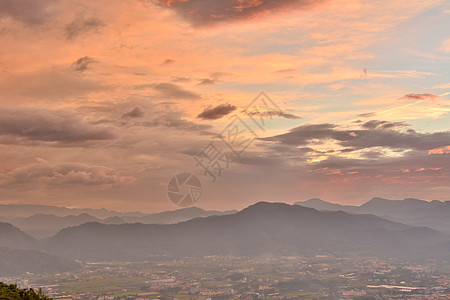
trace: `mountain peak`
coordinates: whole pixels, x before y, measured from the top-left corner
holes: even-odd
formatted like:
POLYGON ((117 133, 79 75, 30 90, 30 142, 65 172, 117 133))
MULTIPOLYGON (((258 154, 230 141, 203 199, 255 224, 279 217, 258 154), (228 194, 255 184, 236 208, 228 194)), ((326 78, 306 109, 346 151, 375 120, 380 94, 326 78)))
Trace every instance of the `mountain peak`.
POLYGON ((270 210, 275 208, 284 209, 285 209, 292 206, 291 205, 281 202, 269 202, 262 201, 258 202, 249 206, 241 211, 241 212, 248 211, 255 211, 270 210))
POLYGON ((313 198, 309 199, 303 202, 306 203, 330 203, 328 202, 327 202, 319 198, 313 198))

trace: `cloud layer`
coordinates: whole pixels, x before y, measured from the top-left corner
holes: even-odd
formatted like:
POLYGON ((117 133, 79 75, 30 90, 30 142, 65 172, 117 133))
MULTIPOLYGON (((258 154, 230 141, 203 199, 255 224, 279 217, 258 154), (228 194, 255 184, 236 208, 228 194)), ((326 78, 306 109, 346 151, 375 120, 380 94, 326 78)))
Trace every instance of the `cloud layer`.
POLYGON ((317 4, 324 2, 323 0, 212 0, 208 1, 196 0, 159 0, 158 2, 161 6, 170 8, 174 10, 184 18, 196 25, 206 25, 215 23, 254 18, 256 16, 290 8, 303 9, 307 9, 317 4))
POLYGON ((59 0, 0 0, 0 17, 10 17, 18 21, 26 24, 35 25, 41 24, 48 21, 50 15, 49 11, 49 7, 53 4, 57 3, 59 0))
POLYGON ((314 142, 315 144, 324 143, 328 140, 332 140, 338 143, 340 146, 345 147, 347 152, 375 147, 385 147, 395 149, 429 150, 440 147, 447 146, 450 142, 450 131, 437 132, 431 133, 418 133, 413 130, 401 131, 396 128, 406 126, 404 123, 373 120, 362 124, 363 129, 350 130, 340 129, 337 125, 325 123, 323 124, 306 124, 292 129, 287 133, 261 139, 267 141, 275 141, 281 144, 296 146, 306 146, 314 142))
POLYGON ((49 142, 58 142, 62 144, 66 144, 79 143, 89 141, 99 141, 112 139, 117 136, 113 128, 97 125, 85 120, 75 112, 64 110, 52 110, 37 108, 22 108, 0 107, 0 135, 10 136, 23 140, 29 140, 49 142))
POLYGON ((58 186, 65 185, 78 185, 85 186, 108 185, 126 184, 133 183, 135 179, 129 176, 122 176, 115 170, 101 166, 73 163, 61 163, 53 164, 46 162, 34 164, 21 167, 0 175, 0 186, 9 187, 20 185, 25 185, 42 184, 58 186))

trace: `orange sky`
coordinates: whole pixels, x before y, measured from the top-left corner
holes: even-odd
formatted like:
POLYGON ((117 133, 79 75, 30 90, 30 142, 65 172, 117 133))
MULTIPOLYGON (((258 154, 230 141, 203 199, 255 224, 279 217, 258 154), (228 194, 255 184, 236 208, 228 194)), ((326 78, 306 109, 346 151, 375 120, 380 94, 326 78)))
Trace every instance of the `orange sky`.
POLYGON ((397 199, 415 197, 427 200, 449 200, 450 92, 450 6, 448 1, 270 0, 174 0, 170 1, 136 0, 4 0, 0 5, 0 203, 31 203, 124 210, 158 211, 176 208, 166 198, 166 183, 178 172, 192 172, 200 177, 204 190, 198 206, 208 209, 240 209, 259 200, 293 202, 314 197, 345 204, 359 204, 376 196, 397 199), (283 112, 269 112, 265 130, 213 183, 194 162, 194 157, 238 116, 247 122, 252 122, 242 110, 263 90, 283 112))

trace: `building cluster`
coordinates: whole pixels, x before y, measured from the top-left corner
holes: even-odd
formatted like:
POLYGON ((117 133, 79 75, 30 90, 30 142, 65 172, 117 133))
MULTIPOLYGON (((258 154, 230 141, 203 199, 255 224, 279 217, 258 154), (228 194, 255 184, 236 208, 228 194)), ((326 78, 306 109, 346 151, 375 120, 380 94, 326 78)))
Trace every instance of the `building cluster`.
POLYGON ((0 278, 3 282, 16 284, 20 287, 42 289, 44 293, 56 299, 72 299, 80 300, 89 299, 110 300, 121 299, 125 300, 148 299, 325 299, 450 299, 450 276, 446 269, 449 265, 447 261, 430 260, 419 264, 373 258, 340 258, 324 254, 310 257, 249 258, 245 257, 213 256, 196 259, 181 259, 155 263, 150 262, 140 263, 104 263, 86 264, 83 269, 75 273, 50 274, 44 275, 27 274, 18 278, 0 278))

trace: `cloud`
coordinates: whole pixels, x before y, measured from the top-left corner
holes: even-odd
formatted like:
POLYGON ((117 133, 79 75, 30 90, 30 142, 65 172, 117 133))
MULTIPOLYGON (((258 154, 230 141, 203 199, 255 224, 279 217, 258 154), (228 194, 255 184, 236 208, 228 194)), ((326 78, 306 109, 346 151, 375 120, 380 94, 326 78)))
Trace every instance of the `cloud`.
POLYGON ((291 9, 308 9, 313 6, 325 1, 323 0, 212 0, 208 1, 198 0, 156 0, 159 5, 175 10, 180 16, 197 26, 212 24, 220 22, 226 22, 245 19, 250 19, 262 14, 266 15, 275 11, 291 9))
POLYGON ((403 122, 392 122, 386 121, 372 120, 362 124, 361 127, 365 128, 366 129, 385 129, 400 128, 408 126, 409 125, 403 122))
POLYGON ((98 19, 99 18, 93 17, 85 18, 84 15, 79 15, 65 27, 66 34, 66 38, 69 40, 74 39, 81 35, 92 31, 96 31, 105 25, 102 20, 98 19))
POLYGON ((439 155, 446 154, 450 154, 450 145, 448 146, 442 147, 440 148, 432 149, 428 151, 428 154, 439 155))
POLYGON ((371 112, 369 113, 365 113, 357 115, 359 117, 364 118, 368 118, 373 117, 377 114, 375 112, 371 112))
POLYGON ((122 176, 117 171, 103 166, 91 165, 76 163, 61 163, 53 164, 46 162, 42 162, 17 168, 5 173, 0 174, 0 186, 5 187, 10 187, 20 185, 44 184, 47 185, 78 185, 87 186, 110 185, 129 184, 135 181, 134 177, 122 176))
POLYGON ((174 64, 176 61, 172 59, 166 59, 163 64, 167 64, 165 65, 170 64, 174 64))
POLYGON ((133 87, 136 89, 142 89, 151 88, 159 93, 162 98, 176 99, 191 100, 198 100, 202 98, 200 95, 194 92, 187 90, 183 88, 178 85, 171 83, 159 83, 157 84, 148 84, 140 85, 133 87))
POLYGON ((183 83, 192 81, 192 79, 187 77, 174 77, 173 76, 172 81, 175 82, 183 83))
POLYGON ((401 131, 395 129, 406 125, 402 123, 396 124, 397 122, 392 123, 380 121, 363 123, 363 130, 344 130, 338 129, 337 125, 331 124, 310 124, 302 125, 292 129, 287 133, 271 137, 264 138, 261 140, 278 142, 285 145, 298 146, 306 146, 312 144, 323 144, 328 140, 333 140, 349 151, 359 150, 376 147, 384 147, 393 149, 428 150, 441 147, 448 145, 450 138, 450 131, 430 133, 418 133, 413 130, 401 131))
POLYGON ((233 105, 229 104, 221 104, 221 105, 214 107, 210 107, 206 108, 206 109, 196 117, 202 119, 207 120, 214 120, 219 119, 229 114, 235 110, 237 109, 237 107, 233 105))
POLYGON ((83 72, 87 70, 90 64, 91 64, 95 61, 90 57, 86 56, 78 59, 72 64, 72 69, 78 72, 83 72))
POLYGON ((50 9, 51 5, 58 2, 58 0, 0 0, 0 18, 5 17, 9 17, 26 24, 37 25, 43 24, 50 19, 50 9))
POLYGON ((248 115, 251 116, 268 117, 272 118, 273 117, 282 117, 288 119, 300 119, 302 118, 293 114, 283 112, 279 111, 266 111, 262 112, 258 111, 253 111, 251 112, 244 112, 248 115))
POLYGON ((128 112, 123 114, 122 117, 123 118, 140 118, 145 116, 145 111, 139 106, 137 106, 132 109, 132 110, 128 112))
POLYGON ((176 129, 180 130, 191 131, 200 131, 209 129, 213 126, 208 125, 198 124, 181 118, 175 114, 168 114, 160 116, 153 119, 154 120, 146 121, 139 124, 146 127, 163 127, 176 129))
POLYGON ((219 81, 216 79, 211 79, 207 78, 202 80, 197 84, 200 85, 206 86, 210 85, 214 85, 219 81))
POLYGON ((112 128, 92 124, 92 123, 85 120, 79 115, 72 111, 62 110, 52 110, 36 108, 22 108, 0 107, 0 135, 11 136, 23 140, 27 140, 51 142, 58 142, 64 144, 77 143, 89 141, 110 140, 116 136, 115 132, 112 128))
POLYGON ((411 100, 425 100, 430 99, 430 100, 440 97, 437 95, 429 93, 420 94, 410 93, 412 94, 408 94, 400 98, 400 99, 411 100))

